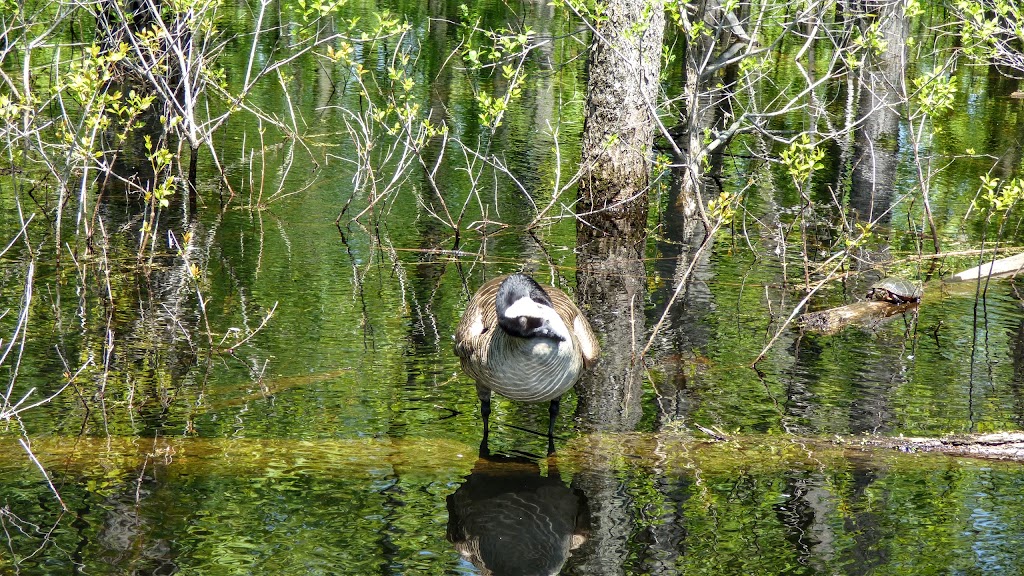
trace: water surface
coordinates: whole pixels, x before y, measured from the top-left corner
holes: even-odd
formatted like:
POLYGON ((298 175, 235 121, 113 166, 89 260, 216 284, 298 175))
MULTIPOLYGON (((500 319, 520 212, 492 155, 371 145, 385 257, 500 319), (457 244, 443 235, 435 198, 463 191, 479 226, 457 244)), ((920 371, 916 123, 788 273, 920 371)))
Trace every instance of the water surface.
MULTIPOLYGON (((29 230, 39 255, 18 244, 0 260, 0 334, 11 334, 31 261, 36 262, 29 320, 13 396, 41 399, 73 381, 52 401, 5 423, 0 435, 1 572, 29 574, 432 574, 515 573, 527 565, 568 574, 1013 574, 1022 572, 1024 474, 1018 464, 929 455, 843 449, 824 440, 844 435, 935 435, 1020 429, 1024 414, 1024 329, 1019 282, 1006 280, 979 287, 945 285, 940 278, 978 262, 976 252, 934 261, 921 257, 920 205, 896 203, 890 225, 863 249, 865 258, 888 255, 877 271, 851 263, 851 274, 826 286, 808 305, 817 310, 861 299, 873 279, 890 272, 926 281, 924 301, 911 313, 827 337, 788 326, 755 369, 751 365, 803 296, 801 260, 792 237, 783 257, 776 226, 797 223, 802 203, 780 167, 727 158, 727 187, 753 182, 734 225, 717 236, 656 335, 642 369, 641 415, 633 429, 602 432, 576 414, 576 394, 564 398, 554 456, 546 457, 546 408, 495 399, 489 454, 481 455, 477 394, 451 351, 452 334, 471 291, 493 276, 524 269, 573 293, 578 282, 575 220, 557 217, 525 231, 535 214, 522 189, 541 207, 552 201, 553 180, 577 168, 584 70, 578 47, 561 35, 578 24, 531 4, 522 18, 559 41, 530 64, 536 77, 493 135, 480 126, 472 88, 495 81, 442 66, 459 37, 455 29, 407 11, 423 51, 420 97, 439 111, 459 138, 503 159, 520 184, 489 170, 473 191, 464 158, 450 154, 439 170, 440 198, 431 194, 420 170, 379 203, 353 189, 353 142, 343 122, 359 98, 338 85, 345 72, 306 57, 297 61, 289 94, 306 122, 303 145, 268 132, 275 144, 259 150, 259 122, 243 115, 224 130, 222 155, 235 195, 227 201, 217 173, 205 163, 198 212, 186 216, 178 204, 163 215, 160 242, 141 266, 136 256, 139 203, 112 198, 100 205, 109 240, 82 265, 58 259, 43 222, 29 230), (458 235, 435 214, 470 201, 458 235), (182 242, 187 231, 192 239, 183 256, 167 238, 182 242), (349 221, 373 203, 373 216, 349 221)), ((639 268, 622 270, 647 289, 635 310, 589 309, 590 313, 634 319, 649 337, 698 245, 676 209, 671 174, 652 191, 651 232, 639 268)), ((969 146, 995 157, 1016 149, 1023 102, 1006 99, 979 74, 963 70, 957 109, 931 147, 949 157, 969 146)), ((992 226, 965 216, 988 163, 968 158, 936 176, 934 184, 946 248, 972 248, 991 238, 992 226)), ((820 181, 810 243, 822 259, 835 250, 843 222, 820 181)), ((610 330, 601 335, 609 361, 634 344, 610 330)), ((896 184, 904 194, 915 186, 905 147, 896 184)), ((265 108, 285 107, 280 85, 254 95, 265 108)), ((568 212, 575 191, 554 202, 552 216, 568 212)), ((20 226, 7 209, 0 228, 13 235, 20 226)), ((1000 241, 1019 245, 1019 229, 1007 226, 1000 241)), ((496 6, 489 19, 509 18, 496 6)))

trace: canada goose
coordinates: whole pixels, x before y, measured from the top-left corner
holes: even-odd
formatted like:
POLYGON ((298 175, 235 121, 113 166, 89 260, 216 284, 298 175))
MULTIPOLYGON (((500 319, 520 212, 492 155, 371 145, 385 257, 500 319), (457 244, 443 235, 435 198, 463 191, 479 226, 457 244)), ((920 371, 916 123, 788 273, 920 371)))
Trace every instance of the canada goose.
POLYGON ((514 400, 529 402, 549 402, 549 451, 553 451, 554 424, 558 413, 560 397, 576 383, 584 367, 593 365, 599 354, 599 345, 589 323, 575 304, 565 293, 556 288, 542 286, 525 274, 513 274, 492 279, 479 288, 470 300, 455 333, 455 353, 460 359, 464 371, 476 381, 484 428, 483 446, 488 440, 491 391, 514 400))

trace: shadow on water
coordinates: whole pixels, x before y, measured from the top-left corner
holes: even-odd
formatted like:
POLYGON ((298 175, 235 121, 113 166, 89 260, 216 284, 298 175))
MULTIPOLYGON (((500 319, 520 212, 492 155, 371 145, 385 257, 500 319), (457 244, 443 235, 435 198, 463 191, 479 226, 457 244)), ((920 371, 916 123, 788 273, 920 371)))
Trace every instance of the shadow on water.
POLYGON ((589 528, 587 499, 581 490, 571 488, 563 482, 553 461, 549 461, 547 476, 542 476, 538 462, 520 457, 482 454, 468 476, 446 500, 449 517, 446 536, 460 554, 485 574, 500 576, 557 574, 573 552, 586 540, 589 528))

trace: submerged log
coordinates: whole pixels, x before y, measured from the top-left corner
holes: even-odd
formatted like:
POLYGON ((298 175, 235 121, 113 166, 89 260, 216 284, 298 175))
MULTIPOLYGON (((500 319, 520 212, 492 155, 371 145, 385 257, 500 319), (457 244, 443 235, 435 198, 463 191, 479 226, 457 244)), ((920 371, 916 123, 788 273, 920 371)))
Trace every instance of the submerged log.
POLYGON ((916 310, 918 303, 893 304, 888 302, 871 300, 858 302, 835 308, 802 314, 798 322, 804 329, 827 334, 833 334, 850 325, 857 325, 867 327, 873 327, 885 319, 912 310, 916 310))

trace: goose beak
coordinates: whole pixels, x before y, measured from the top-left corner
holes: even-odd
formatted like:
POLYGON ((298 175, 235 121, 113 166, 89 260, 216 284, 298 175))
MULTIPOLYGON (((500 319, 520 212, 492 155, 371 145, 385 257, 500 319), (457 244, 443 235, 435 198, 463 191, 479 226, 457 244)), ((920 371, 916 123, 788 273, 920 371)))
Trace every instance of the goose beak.
POLYGON ((564 337, 556 332, 546 323, 541 327, 536 330, 535 333, 538 336, 552 339, 560 342, 564 341, 564 337))

